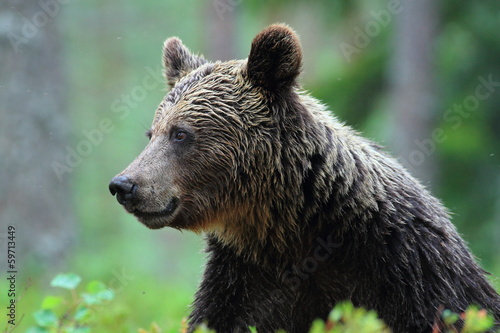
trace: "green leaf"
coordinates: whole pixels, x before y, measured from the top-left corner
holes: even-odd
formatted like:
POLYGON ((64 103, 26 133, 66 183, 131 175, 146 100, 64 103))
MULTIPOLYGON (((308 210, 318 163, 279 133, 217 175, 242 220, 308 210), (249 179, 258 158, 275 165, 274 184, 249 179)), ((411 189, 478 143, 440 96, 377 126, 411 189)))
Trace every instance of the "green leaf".
POLYGON ((96 280, 89 282, 86 287, 86 291, 91 294, 95 294, 105 290, 107 290, 106 286, 103 282, 96 280))
POLYGON ((40 310, 35 312, 34 315, 35 320, 38 325, 42 327, 53 327, 57 325, 58 321, 58 319, 56 315, 53 311, 48 309, 43 309, 45 310, 40 310))
POLYGON ((104 301, 109 301, 113 299, 114 295, 113 291, 109 289, 105 289, 107 290, 103 290, 95 294, 95 295, 99 300, 104 301))
POLYGON ((448 309, 445 309, 442 313, 442 317, 445 324, 449 326, 456 322, 459 318, 459 315, 455 313, 448 309))
POLYGON ((78 308, 74 316, 74 318, 77 322, 81 322, 86 320, 90 318, 91 314, 90 310, 86 307, 84 306, 82 306, 78 308))
POLYGON ((93 305, 100 304, 101 302, 99 298, 95 295, 94 294, 82 293, 81 296, 83 300, 84 304, 89 305, 93 305))
POLYGON ((81 295, 82 299, 83 297, 83 302, 88 305, 95 305, 100 304, 106 301, 112 300, 114 296, 113 292, 110 290, 105 290, 95 294, 83 293, 81 295))
POLYGON ((52 296, 48 296, 46 297, 45 297, 42 303, 42 309, 54 309, 62 303, 62 298, 60 297, 52 296))
POLYGON ((330 313, 328 319, 333 322, 338 322, 343 316, 343 312, 339 305, 336 305, 330 313))
POLYGON ((251 333, 257 333, 257 331, 256 327, 253 326, 249 326, 249 329, 251 333))
POLYGON ((325 331, 325 325, 323 321, 321 320, 315 320, 312 325, 310 330, 309 333, 324 333, 325 331))
POLYGON ((465 313, 465 322, 462 333, 478 333, 486 331, 494 325, 494 320, 492 316, 488 314, 486 310, 477 308, 476 306, 470 306, 465 313))
POLYGON ((71 274, 60 274, 55 277, 51 282, 51 286, 56 287, 58 287, 66 289, 75 289, 81 281, 81 277, 77 275, 73 274, 69 273, 71 274))

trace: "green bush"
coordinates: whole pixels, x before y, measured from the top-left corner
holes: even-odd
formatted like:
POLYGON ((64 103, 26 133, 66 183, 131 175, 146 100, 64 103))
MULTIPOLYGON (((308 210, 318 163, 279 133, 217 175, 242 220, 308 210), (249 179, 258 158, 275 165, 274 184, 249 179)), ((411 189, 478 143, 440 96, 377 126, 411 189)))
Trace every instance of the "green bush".
POLYGON ((78 292, 77 288, 81 282, 81 278, 74 274, 59 274, 51 282, 52 287, 60 288, 66 290, 65 296, 46 296, 42 302, 40 310, 36 311, 33 315, 37 325, 29 328, 27 333, 86 333, 91 332, 92 326, 96 325, 96 319, 97 309, 113 299, 114 295, 113 291, 105 286, 105 284, 99 281, 91 281, 85 286, 84 291, 78 292))
MULTIPOLYGON (((351 302, 343 302, 336 305, 330 313, 326 322, 318 319, 313 323, 309 333, 390 333, 391 331, 382 320, 378 318, 376 312, 354 307, 351 302)), ((445 326, 439 330, 436 323, 434 332, 451 333, 484 333, 494 326, 494 318, 483 309, 479 309, 474 306, 470 306, 464 314, 459 315, 448 310, 443 310, 441 318, 445 326), (459 319, 464 319, 464 328, 459 332, 451 326, 459 319)), ((203 324, 196 329, 194 333, 216 333, 215 331, 208 328, 203 324)), ((140 330, 140 333, 160 333, 161 329, 153 324, 151 331, 140 330)), ((187 330, 187 325, 184 321, 181 332, 185 333, 187 330)), ((250 327, 251 333, 258 333, 255 328, 250 327)), ((283 330, 276 333, 286 333, 283 330)))
MULTIPOLYGON (((123 327, 123 318, 119 315, 114 314, 106 307, 114 297, 113 291, 100 281, 91 281, 83 288, 79 288, 82 279, 76 274, 59 274, 52 281, 50 286, 64 290, 63 296, 53 295, 46 296, 41 303, 41 308, 33 314, 36 325, 28 329, 27 333, 86 333, 99 329, 108 328, 112 331, 118 331, 120 327, 125 331, 136 331, 140 333, 159 333, 163 330, 154 322, 149 329, 132 329, 123 327)), ((354 307, 351 302, 343 302, 336 305, 330 313, 327 321, 317 320, 313 323, 309 333, 391 333, 390 329, 377 316, 376 312, 354 307)), ((451 333, 484 333, 493 327, 495 319, 483 309, 472 306, 460 315, 447 310, 442 311, 441 317, 444 327, 440 328, 435 327, 435 332, 451 333), (459 320, 464 320, 464 325, 462 331, 458 332, 451 326, 459 320)), ((217 333, 203 325, 196 329, 195 333, 217 333)), ((180 327, 181 332, 187 332, 187 323, 185 319, 180 327)), ((253 333, 258 333, 252 326, 249 330, 253 333)), ((276 333, 285 333, 283 330, 276 333)))

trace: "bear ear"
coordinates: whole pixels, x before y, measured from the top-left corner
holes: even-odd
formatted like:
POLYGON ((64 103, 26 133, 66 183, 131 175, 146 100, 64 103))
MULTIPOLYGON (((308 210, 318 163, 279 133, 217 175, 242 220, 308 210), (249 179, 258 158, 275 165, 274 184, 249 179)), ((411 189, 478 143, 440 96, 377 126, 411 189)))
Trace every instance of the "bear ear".
POLYGON ((207 62, 202 56, 198 56, 191 53, 188 48, 184 46, 179 38, 171 37, 164 42, 163 50, 163 54, 164 76, 168 84, 171 88, 184 76, 193 70, 199 67, 207 62))
POLYGON ((300 74, 302 63, 302 53, 299 39, 296 33, 289 27, 283 24, 276 24, 270 26, 259 33, 253 40, 246 70, 249 79, 255 84, 270 90, 274 90, 288 88, 295 84, 297 76, 300 74))

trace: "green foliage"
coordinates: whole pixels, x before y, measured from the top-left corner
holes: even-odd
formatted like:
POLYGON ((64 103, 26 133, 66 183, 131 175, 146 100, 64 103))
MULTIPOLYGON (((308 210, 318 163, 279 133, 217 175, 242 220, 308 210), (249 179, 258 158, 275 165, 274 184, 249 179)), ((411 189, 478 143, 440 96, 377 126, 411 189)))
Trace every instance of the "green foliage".
POLYGON ((492 328, 494 324, 494 320, 492 316, 488 314, 486 310, 477 308, 476 306, 470 306, 466 311, 466 312, 461 315, 456 314, 448 310, 444 310, 441 317, 445 325, 445 333, 455 333, 457 332, 451 325, 455 323, 460 319, 464 319, 464 325, 460 333, 480 333, 485 332, 492 328))
MULTIPOLYGON (((336 305, 330 313, 326 322, 319 319, 313 322, 309 333, 391 333, 391 331, 377 315, 375 311, 369 311, 362 308, 356 308, 349 302, 343 302, 336 305)), ((484 310, 471 305, 461 316, 448 310, 444 310, 441 317, 445 326, 443 329, 439 329, 436 323, 434 332, 453 333, 485 333, 492 327, 494 322, 493 317, 484 310), (462 330, 458 331, 451 326, 460 319, 464 319, 464 326, 462 330)), ((196 329, 195 333, 215 333, 214 331, 207 328, 206 325, 202 325, 196 329)), ((251 333, 257 333, 256 328, 250 328, 251 333)), ((287 333, 281 330, 276 333, 287 333)), ((151 333, 156 333, 160 331, 151 331, 151 333)), ((145 331, 139 333, 149 333, 145 331)), ((186 326, 183 331, 185 333, 186 326)))
MULTIPOLYGON (((377 316, 376 312, 372 311, 368 311, 362 308, 356 308, 349 302, 344 302, 336 305, 330 313, 323 332, 334 333, 382 333, 388 333, 390 331, 382 321, 377 316)), ((322 332, 319 330, 311 330, 310 333, 317 333, 322 332)))
MULTIPOLYGON (((114 331, 121 331, 130 332, 130 329, 125 328, 121 330, 123 318, 119 316, 109 316, 114 312, 109 309, 110 302, 114 297, 114 292, 101 281, 91 281, 83 288, 78 288, 82 280, 77 274, 59 274, 51 281, 51 286, 65 290, 62 296, 58 295, 49 295, 44 298, 39 309, 33 315, 36 325, 29 328, 26 333, 88 333, 110 328, 114 331), (100 318, 97 313, 109 315, 100 318)), ((391 331, 377 315, 376 312, 354 307, 351 302, 343 302, 336 305, 330 313, 326 322, 319 319, 313 322, 309 333, 390 333, 391 331)), ((441 317, 444 327, 440 327, 436 324, 435 332, 454 333, 484 333, 493 326, 495 319, 484 310, 471 305, 464 313, 460 315, 447 310, 442 311, 441 317), (451 326, 460 320, 464 321, 463 329, 459 332, 451 326)), ((134 331, 141 333, 159 333, 163 331, 157 323, 153 322, 148 330, 142 328, 134 331)), ((203 324, 196 328, 195 333, 217 333, 203 324)), ((180 328, 180 332, 187 332, 187 322, 184 318, 180 328)), ((249 327, 250 333, 257 333, 257 328, 249 327)), ((169 331, 179 332, 178 328, 169 331)), ((276 333, 287 333, 281 330, 276 333)))
POLYGON ((472 333, 483 332, 493 327, 494 323, 494 318, 483 309, 479 309, 476 307, 470 307, 465 314, 465 323, 463 333, 472 333))
POLYGON ((87 284, 84 290, 78 293, 77 287, 80 285, 82 279, 78 276, 74 274, 59 274, 51 282, 52 287, 64 289, 69 291, 69 295, 58 296, 50 295, 45 297, 42 302, 40 309, 36 311, 33 316, 37 325, 28 329, 27 333, 49 333, 53 332, 62 333, 84 333, 91 332, 91 328, 96 322, 96 313, 100 306, 106 304, 113 299, 114 295, 113 291, 100 281, 92 281, 87 284))
POLYGON ((79 284, 81 282, 81 278, 78 276, 74 274, 62 274, 58 275, 52 280, 51 285, 53 287, 58 287, 66 289, 71 290, 75 289, 79 284))

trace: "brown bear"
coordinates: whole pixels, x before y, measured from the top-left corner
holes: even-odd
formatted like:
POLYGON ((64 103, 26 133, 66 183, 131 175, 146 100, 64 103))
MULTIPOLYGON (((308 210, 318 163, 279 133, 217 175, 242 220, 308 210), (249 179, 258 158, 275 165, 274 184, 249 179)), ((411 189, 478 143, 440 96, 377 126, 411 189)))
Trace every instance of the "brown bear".
POLYGON ((325 318, 338 301, 349 300, 355 305, 375 310, 394 332, 429 332, 443 308, 462 313, 471 303, 492 312, 498 322, 500 318, 500 297, 487 281, 482 270, 450 221, 448 210, 395 160, 382 151, 378 145, 361 137, 334 117, 323 105, 300 88, 297 79, 301 70, 302 56, 299 40, 295 32, 285 25, 272 25, 258 34, 253 41, 248 59, 223 62, 211 62, 191 53, 178 38, 170 38, 164 43, 163 60, 166 80, 171 89, 158 107, 148 136, 150 141, 142 153, 122 172, 111 180, 109 188, 123 206, 149 228, 171 227, 205 233, 207 240, 208 263, 189 318, 190 330, 203 322, 220 333, 249 331, 248 326, 254 326, 262 333, 283 329, 290 333, 307 332, 314 318, 325 318))

